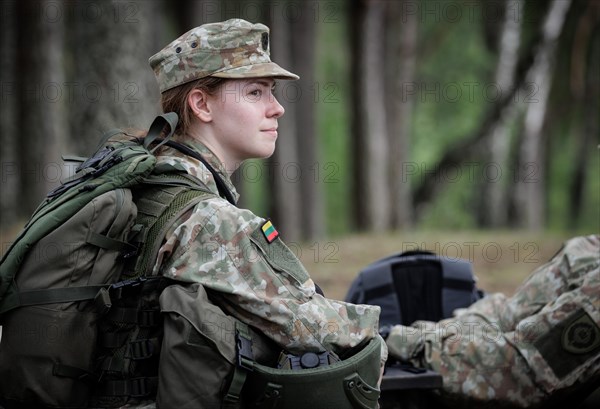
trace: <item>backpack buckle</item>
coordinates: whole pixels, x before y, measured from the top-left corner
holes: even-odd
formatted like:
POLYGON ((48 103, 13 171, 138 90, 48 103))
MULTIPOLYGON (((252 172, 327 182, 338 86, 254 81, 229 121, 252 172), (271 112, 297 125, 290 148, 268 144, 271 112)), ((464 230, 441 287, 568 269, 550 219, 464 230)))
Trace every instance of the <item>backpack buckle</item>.
POLYGON ((239 332, 240 331, 236 331, 236 339, 237 361, 238 366, 245 369, 252 371, 253 369, 254 358, 252 350, 252 340, 239 332))
POLYGON ((131 288, 134 288, 148 280, 145 276, 140 276, 140 277, 128 279, 111 284, 109 290, 111 297, 111 299, 116 300, 121 300, 124 296, 124 292, 131 288))
POLYGON ((119 282, 114 283, 111 285, 111 289, 118 289, 123 287, 136 286, 142 284, 146 281, 149 280, 144 276, 138 276, 140 277, 127 279, 119 282))
POLYGON ((124 253, 119 254, 118 259, 121 260, 127 260, 134 257, 138 255, 139 250, 136 247, 135 249, 128 251, 124 253))
POLYGON ((93 302, 96 309, 100 315, 104 315, 109 311, 112 306, 112 303, 110 295, 109 290, 105 288, 101 288, 96 295, 93 302))

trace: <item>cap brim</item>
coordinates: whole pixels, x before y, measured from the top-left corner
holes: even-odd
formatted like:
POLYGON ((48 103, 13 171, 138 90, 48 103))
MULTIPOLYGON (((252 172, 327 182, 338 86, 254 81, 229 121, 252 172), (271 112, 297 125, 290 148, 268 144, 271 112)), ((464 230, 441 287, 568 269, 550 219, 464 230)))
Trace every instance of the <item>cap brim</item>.
POLYGON ((299 76, 284 69, 275 63, 273 62, 266 63, 254 64, 240 67, 230 68, 226 68, 209 75, 213 77, 224 78, 251 78, 270 77, 279 79, 298 80, 299 76))

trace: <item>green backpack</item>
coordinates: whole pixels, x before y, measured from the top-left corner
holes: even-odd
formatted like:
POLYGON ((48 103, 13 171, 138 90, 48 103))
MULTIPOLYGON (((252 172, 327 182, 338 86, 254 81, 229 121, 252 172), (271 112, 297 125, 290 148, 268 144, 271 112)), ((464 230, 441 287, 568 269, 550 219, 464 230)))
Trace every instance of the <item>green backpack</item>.
POLYGON ((145 138, 138 139, 116 131, 111 132, 94 155, 80 164, 75 175, 49 194, 35 212, 21 233, 3 257, 0 266, 0 323, 3 328, 0 350, 0 402, 7 406, 43 405, 53 407, 119 406, 132 398, 155 397, 158 381, 158 361, 162 338, 162 319, 158 302, 158 296, 169 283, 166 279, 153 276, 151 270, 166 229, 186 210, 213 193, 198 180, 170 167, 157 168, 151 145, 158 146, 169 141, 177 121, 177 115, 172 113, 155 118, 145 138), (156 143, 165 127, 169 130, 167 137, 156 143))

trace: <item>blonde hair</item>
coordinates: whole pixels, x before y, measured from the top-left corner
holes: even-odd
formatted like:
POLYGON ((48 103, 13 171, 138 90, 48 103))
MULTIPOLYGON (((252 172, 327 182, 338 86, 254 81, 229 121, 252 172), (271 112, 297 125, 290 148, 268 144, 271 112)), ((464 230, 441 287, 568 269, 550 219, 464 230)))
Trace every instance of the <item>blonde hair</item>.
POLYGON ((188 104, 187 100, 189 93, 196 89, 200 89, 210 95, 215 95, 218 90, 227 79, 214 77, 209 76, 187 83, 165 91, 161 95, 161 106, 164 113, 173 112, 178 113, 179 121, 176 130, 177 134, 184 136, 186 135, 193 121, 194 117, 193 113, 188 104))

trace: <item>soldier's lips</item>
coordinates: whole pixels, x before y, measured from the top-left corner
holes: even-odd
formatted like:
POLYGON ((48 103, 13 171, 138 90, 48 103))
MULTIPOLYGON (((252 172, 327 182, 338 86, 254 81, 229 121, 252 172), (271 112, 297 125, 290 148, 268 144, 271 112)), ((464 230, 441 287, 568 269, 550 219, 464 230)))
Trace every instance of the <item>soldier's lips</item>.
POLYGON ((278 135, 277 128, 270 128, 272 129, 268 129, 262 130, 260 131, 268 134, 274 137, 278 137, 276 136, 278 135))

